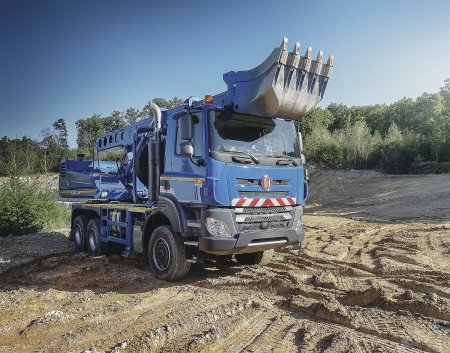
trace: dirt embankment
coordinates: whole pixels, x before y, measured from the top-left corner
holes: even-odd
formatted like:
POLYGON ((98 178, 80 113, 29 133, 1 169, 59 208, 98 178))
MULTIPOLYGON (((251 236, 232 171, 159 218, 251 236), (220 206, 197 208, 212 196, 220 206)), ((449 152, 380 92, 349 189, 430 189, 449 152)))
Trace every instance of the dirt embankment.
POLYGON ((450 174, 430 175, 388 175, 373 171, 352 170, 348 171, 339 170, 329 171, 312 171, 308 208, 309 212, 317 212, 317 214, 332 213, 357 219, 362 219, 386 222, 418 222, 422 221, 431 222, 450 221, 450 174))
POLYGON ((81 351, 136 352, 146 351, 205 352, 421 352, 450 352, 450 223, 447 210, 450 206, 450 176, 389 177, 378 174, 349 172, 320 172, 313 175, 310 185, 311 197, 305 218, 307 237, 301 250, 281 249, 267 267, 253 267, 215 264, 195 265, 189 278, 180 283, 168 283, 156 280, 139 260, 96 257, 76 253, 64 233, 0 239, 0 352, 33 351, 81 351))

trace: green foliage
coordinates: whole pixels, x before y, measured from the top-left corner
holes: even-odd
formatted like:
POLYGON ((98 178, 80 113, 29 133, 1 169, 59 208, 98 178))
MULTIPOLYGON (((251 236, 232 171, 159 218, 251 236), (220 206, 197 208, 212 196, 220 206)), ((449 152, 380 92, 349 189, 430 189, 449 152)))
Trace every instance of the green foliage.
POLYGON ((0 236, 5 236, 9 234, 19 234, 39 231, 45 229, 50 229, 54 227, 64 225, 68 222, 69 216, 69 212, 68 208, 56 202, 56 196, 55 192, 46 187, 42 186, 42 180, 33 180, 30 178, 15 176, 11 176, 1 180, 0 191, 0 236))
POLYGON ((445 163, 450 162, 450 79, 446 79, 444 87, 436 94, 425 93, 415 100, 404 98, 390 105, 379 105, 356 107, 349 107, 342 104, 331 104, 325 109, 315 109, 298 125, 304 135, 307 157, 325 167, 364 168, 381 168, 387 172, 394 173, 403 173, 436 170, 441 172, 446 170, 445 163), (439 164, 425 164, 423 168, 417 163, 433 161, 439 164))
POLYGON ((320 108, 316 108, 309 114, 307 118, 300 121, 298 125, 303 134, 308 135, 315 129, 320 128, 328 128, 334 122, 334 117, 330 110, 320 108))
POLYGON ((80 149, 87 148, 91 148, 95 145, 95 141, 97 137, 106 132, 104 119, 99 114, 95 114, 89 118, 85 119, 81 119, 75 122, 76 127, 77 131, 77 144, 80 149))
POLYGON ((411 173, 420 174, 433 174, 446 173, 450 173, 450 162, 438 163, 440 162, 433 161, 429 161, 427 162, 413 162, 411 167, 410 170, 411 173))

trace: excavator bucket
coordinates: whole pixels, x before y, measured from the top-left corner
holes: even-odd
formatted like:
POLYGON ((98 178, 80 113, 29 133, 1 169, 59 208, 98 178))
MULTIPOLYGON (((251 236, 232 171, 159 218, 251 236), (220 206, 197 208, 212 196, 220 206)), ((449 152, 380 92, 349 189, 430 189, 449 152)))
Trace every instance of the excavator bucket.
POLYGON ((304 56, 300 56, 300 43, 295 43, 293 50, 288 52, 288 39, 284 38, 280 47, 274 49, 267 59, 257 67, 247 71, 229 72, 222 75, 228 87, 228 90, 234 90, 234 110, 241 113, 260 116, 271 117, 275 116, 286 119, 299 120, 322 100, 333 67, 333 56, 329 57, 326 63, 323 62, 323 52, 319 51, 316 60, 312 60, 312 48, 308 47, 304 56))

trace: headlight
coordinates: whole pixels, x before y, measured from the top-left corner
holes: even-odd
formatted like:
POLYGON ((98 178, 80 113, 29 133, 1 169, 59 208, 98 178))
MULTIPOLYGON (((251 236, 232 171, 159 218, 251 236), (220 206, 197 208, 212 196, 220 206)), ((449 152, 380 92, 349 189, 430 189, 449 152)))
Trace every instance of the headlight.
POLYGON ((231 237, 231 233, 229 228, 227 224, 219 219, 211 218, 208 217, 206 220, 206 227, 209 233, 213 236, 222 236, 231 237))

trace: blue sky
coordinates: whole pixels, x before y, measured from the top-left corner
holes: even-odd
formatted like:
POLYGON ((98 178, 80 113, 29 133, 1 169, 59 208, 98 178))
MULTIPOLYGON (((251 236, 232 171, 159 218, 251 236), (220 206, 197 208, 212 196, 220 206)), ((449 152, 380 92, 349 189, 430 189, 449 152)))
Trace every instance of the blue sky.
POLYGON ((322 105, 333 102, 351 105, 382 103, 391 103, 403 97, 416 97, 425 91, 436 92, 450 76, 450 1, 387 0, 345 1, 192 1, 93 1, 0 0, 0 136, 7 135, 11 137, 26 135, 37 138, 41 130, 61 117, 65 118, 69 129, 70 145, 75 146, 75 121, 98 113, 105 116, 115 109, 122 111, 129 107, 142 108, 150 98, 216 94, 226 89, 221 75, 226 71, 249 69, 259 64, 284 37, 289 37, 291 49, 295 41, 301 41, 302 54, 307 46, 312 46, 314 56, 320 48, 327 58, 330 53, 335 54, 335 68, 322 105))

